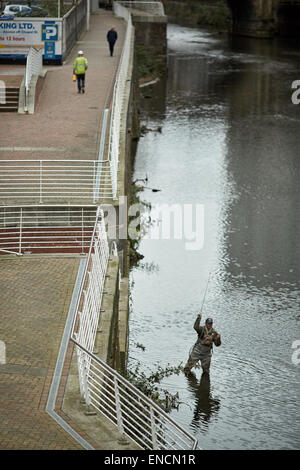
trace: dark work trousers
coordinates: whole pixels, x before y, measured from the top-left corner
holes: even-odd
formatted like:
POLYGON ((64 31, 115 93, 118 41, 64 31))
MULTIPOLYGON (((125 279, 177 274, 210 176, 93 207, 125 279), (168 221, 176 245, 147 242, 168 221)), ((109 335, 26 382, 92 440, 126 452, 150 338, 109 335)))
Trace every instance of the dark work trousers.
POLYGON ((115 42, 109 42, 110 55, 113 56, 115 42))
POLYGON ((80 92, 83 87, 84 90, 85 84, 85 74, 78 74, 76 75, 77 79, 78 91, 80 92))

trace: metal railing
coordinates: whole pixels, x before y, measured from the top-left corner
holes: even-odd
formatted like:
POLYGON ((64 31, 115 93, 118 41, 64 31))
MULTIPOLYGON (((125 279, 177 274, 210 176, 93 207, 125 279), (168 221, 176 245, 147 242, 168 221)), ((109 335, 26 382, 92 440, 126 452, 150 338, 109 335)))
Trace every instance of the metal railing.
POLYGON ((79 39, 87 23, 88 7, 86 0, 81 0, 76 3, 70 10, 64 15, 62 24, 63 30, 63 56, 65 57, 69 54, 77 40, 79 39))
POLYGON ((30 47, 27 57, 26 65, 25 78, 25 108, 27 107, 28 103, 29 92, 32 78, 34 75, 39 76, 42 71, 43 62, 42 59, 43 51, 42 49, 38 49, 34 47, 30 47))
POLYGON ((111 109, 111 115, 109 139, 108 156, 109 161, 113 198, 116 198, 117 194, 117 190, 119 155, 119 149, 121 138, 122 127, 121 125, 123 120, 126 120, 127 111, 125 108, 125 89, 127 81, 131 79, 131 62, 130 58, 132 51, 133 29, 131 16, 127 9, 119 6, 117 14, 123 17, 127 22, 127 26, 123 49, 116 77, 115 85, 114 85, 111 109))
POLYGON ((78 253, 87 254, 90 248, 91 240, 95 222, 96 208, 87 206, 78 208, 74 207, 59 207, 43 206, 43 208, 31 206, 24 207, 0 207, 0 254, 15 254, 20 255, 24 254, 51 253, 78 253))
POLYGON ((73 339, 77 347, 78 360, 82 393, 87 405, 92 407, 102 414, 117 427, 121 438, 127 436, 143 449, 164 450, 193 450, 198 448, 197 439, 186 431, 168 416, 163 410, 128 381, 103 361, 85 348, 77 341, 73 339))
POLYGON ((99 162, 92 160, 76 160, 72 161, 62 160, 0 160, 0 201, 9 204, 15 200, 24 200, 28 203, 41 203, 57 201, 66 202, 73 200, 80 201, 84 200, 88 203, 96 203, 100 197, 106 198, 112 197, 112 192, 110 180, 110 171, 99 162))
POLYGON ((107 236, 105 227, 103 211, 98 207, 94 227, 91 239, 87 261, 80 292, 78 297, 77 310, 78 317, 76 326, 74 322, 72 330, 73 337, 84 347, 93 352, 99 319, 100 310, 109 255, 109 250, 107 236))

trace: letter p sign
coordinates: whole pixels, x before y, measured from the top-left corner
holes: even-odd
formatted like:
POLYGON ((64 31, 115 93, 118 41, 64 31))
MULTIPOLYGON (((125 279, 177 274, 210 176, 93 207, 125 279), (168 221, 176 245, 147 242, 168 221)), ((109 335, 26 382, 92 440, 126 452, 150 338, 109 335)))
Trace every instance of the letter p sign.
POLYGON ((58 39, 58 25, 54 24, 43 24, 42 27, 42 41, 57 41, 58 39))

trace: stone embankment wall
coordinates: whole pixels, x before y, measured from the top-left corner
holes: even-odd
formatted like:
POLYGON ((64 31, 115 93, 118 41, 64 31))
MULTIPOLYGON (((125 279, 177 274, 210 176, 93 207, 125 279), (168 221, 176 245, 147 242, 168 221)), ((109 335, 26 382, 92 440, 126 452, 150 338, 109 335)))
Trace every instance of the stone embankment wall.
MULTIPOLYGON (((126 135, 122 142, 120 149, 120 172, 123 180, 120 185, 123 195, 127 200, 127 210, 130 206, 132 193, 132 171, 137 142, 140 135, 140 127, 138 106, 139 96, 139 83, 144 74, 143 69, 145 64, 139 53, 143 49, 147 58, 148 67, 147 72, 150 79, 166 73, 167 47, 167 17, 162 15, 131 10, 133 27, 135 31, 133 57, 134 55, 131 81, 129 86, 127 114, 124 118, 125 122, 126 135)), ((101 350, 100 343, 106 335, 105 347, 101 355, 104 360, 121 372, 126 369, 128 344, 129 289, 129 274, 132 248, 129 240, 118 240, 118 250, 120 261, 120 266, 111 265, 110 276, 105 289, 108 295, 102 306, 104 323, 100 327, 97 349, 101 350), (119 267, 122 274, 121 278, 120 289, 116 288, 119 282, 117 273, 119 267)))

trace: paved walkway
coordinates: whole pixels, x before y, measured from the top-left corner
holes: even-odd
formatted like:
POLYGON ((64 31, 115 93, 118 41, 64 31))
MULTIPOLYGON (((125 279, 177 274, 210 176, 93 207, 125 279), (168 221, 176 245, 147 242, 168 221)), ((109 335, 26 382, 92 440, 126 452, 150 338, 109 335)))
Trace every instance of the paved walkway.
MULTIPOLYGON (((98 155, 103 111, 110 96, 113 80, 117 69, 125 35, 126 26, 124 21, 113 16, 112 12, 99 9, 99 13, 91 15, 90 31, 84 34, 71 53, 63 66, 44 66, 48 70, 44 85, 36 107, 34 115, 20 115, 13 113, 0 114, 0 159, 93 159, 97 159, 98 155), (76 84, 72 82, 72 65, 79 49, 84 51, 85 56, 88 60, 89 66, 86 76, 86 94, 78 94, 76 84), (118 39, 116 43, 114 57, 110 57, 106 34, 113 25, 118 33, 118 39)), ((0 65, 0 77, 11 72, 11 67, 0 65)))
POLYGON ((0 364, 0 449, 35 449, 81 449, 83 448, 45 412, 46 403, 72 295, 79 264, 79 258, 69 258, 47 257, 41 258, 29 257, 15 258, 1 257, 0 262, 0 290, 1 294, 0 311, 0 339, 6 344, 6 364, 0 364))
MULTIPOLYGON (((0 449, 82 449, 81 445, 46 413, 45 408, 78 269, 79 257, 25 257, 20 258, 0 256, 0 341, 6 344, 6 364, 0 364, 0 449)), ((124 21, 113 17, 110 11, 99 10, 98 14, 92 15, 90 31, 82 37, 63 66, 49 67, 45 82, 34 115, 21 115, 10 113, 0 114, 0 159, 97 159, 102 116, 110 95, 122 48, 125 31, 124 21), (76 84, 72 83, 72 65, 79 49, 83 50, 89 62, 86 78, 86 94, 77 94, 76 84), (116 27, 119 36, 115 49, 115 57, 110 56, 105 32, 112 26, 116 27)), ((57 400, 61 403, 68 372, 64 370, 57 400)), ((13 75, 10 67, 0 64, 0 76, 13 75)), ((68 351, 69 363, 72 351, 68 351)))

